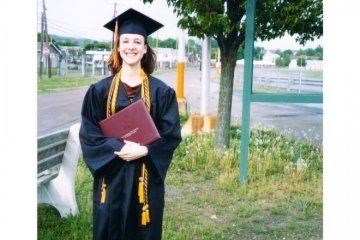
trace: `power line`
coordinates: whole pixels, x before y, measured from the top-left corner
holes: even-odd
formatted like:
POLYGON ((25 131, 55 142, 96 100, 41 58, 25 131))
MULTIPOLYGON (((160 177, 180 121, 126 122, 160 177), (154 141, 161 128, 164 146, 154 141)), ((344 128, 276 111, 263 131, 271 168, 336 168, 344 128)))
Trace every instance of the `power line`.
MULTIPOLYGON (((73 37, 96 39, 99 39, 99 37, 94 37, 93 32, 94 32, 94 28, 90 26, 81 27, 77 25, 64 23, 65 22, 56 20, 50 18, 48 21, 48 25, 49 33, 54 32, 59 32, 64 33, 73 37)), ((40 24, 38 21, 38 25, 40 24)), ((104 39, 106 38, 105 36, 104 39)))
MULTIPOLYGON (((50 17, 52 16, 47 16, 47 23, 48 33, 51 34, 66 35, 70 37, 80 38, 97 39, 95 40, 107 41, 104 39, 110 39, 104 30, 104 37, 99 36, 99 34, 94 34, 94 26, 90 25, 81 26, 75 21, 71 23, 65 22, 66 20, 63 18, 59 19, 50 17)), ((115 1, 110 2, 105 2, 105 4, 111 5, 115 6, 113 8, 112 14, 110 14, 109 18, 113 18, 117 13, 117 9, 125 4, 115 2, 115 1)), ((40 29, 41 21, 42 23, 41 17, 41 13, 38 16, 38 29, 40 29)), ((95 26, 95 28, 100 30, 104 26, 100 25, 101 26, 95 26)), ((38 0, 38 5, 40 5, 40 0, 38 0)))
MULTIPOLYGON (((96 38, 96 39, 99 37, 95 37, 90 33, 94 31, 92 31, 81 28, 80 27, 81 31, 78 30, 80 29, 72 25, 60 23, 57 21, 49 21, 49 19, 48 18, 47 25, 49 34, 59 34, 59 33, 56 32, 60 32, 60 34, 62 34, 70 35, 71 37, 84 38, 91 38, 89 39, 96 38)), ((41 19, 38 23, 38 29, 41 29, 41 19)))

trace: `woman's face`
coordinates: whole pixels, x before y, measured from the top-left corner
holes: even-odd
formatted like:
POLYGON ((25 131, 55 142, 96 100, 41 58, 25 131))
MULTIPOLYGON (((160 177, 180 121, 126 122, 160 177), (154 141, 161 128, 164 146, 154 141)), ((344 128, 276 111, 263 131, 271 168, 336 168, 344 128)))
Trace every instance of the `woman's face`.
POLYGON ((147 45, 145 45, 145 40, 143 36, 138 34, 121 34, 120 37, 119 48, 119 52, 124 64, 126 64, 132 66, 139 64, 140 64, 141 60, 143 56, 147 51, 147 45))

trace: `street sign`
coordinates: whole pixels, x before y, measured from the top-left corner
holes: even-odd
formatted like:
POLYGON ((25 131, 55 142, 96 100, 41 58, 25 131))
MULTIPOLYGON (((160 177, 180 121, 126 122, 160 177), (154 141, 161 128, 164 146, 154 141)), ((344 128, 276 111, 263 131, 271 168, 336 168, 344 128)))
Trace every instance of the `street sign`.
POLYGON ((43 50, 43 54, 45 55, 49 55, 50 52, 48 48, 46 47, 44 47, 43 50))

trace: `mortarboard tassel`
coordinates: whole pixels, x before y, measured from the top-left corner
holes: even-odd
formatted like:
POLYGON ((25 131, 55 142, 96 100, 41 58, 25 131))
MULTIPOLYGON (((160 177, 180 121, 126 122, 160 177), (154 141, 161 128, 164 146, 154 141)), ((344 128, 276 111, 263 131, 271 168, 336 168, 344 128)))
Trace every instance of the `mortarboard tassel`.
POLYGON ((146 221, 148 224, 150 222, 150 218, 148 205, 146 205, 147 207, 145 211, 145 215, 146 221))
POLYGON ((142 209, 142 213, 141 224, 144 225, 145 225, 150 222, 150 219, 148 206, 147 204, 145 205, 144 205, 142 209))
POLYGON ((144 196, 145 193, 144 189, 145 185, 144 187, 145 182, 144 184, 145 176, 145 166, 146 165, 142 164, 141 175, 141 177, 139 177, 138 195, 139 197, 139 203, 141 203, 141 204, 145 202, 145 194, 144 196))
POLYGON ((139 182, 138 191, 139 201, 140 203, 144 203, 144 188, 143 177, 139 177, 139 182))
POLYGON ((102 179, 101 194, 101 198, 100 203, 104 203, 106 199, 106 186, 104 178, 102 179))
POLYGON ((148 195, 147 188, 148 181, 147 170, 145 165, 143 162, 141 172, 141 177, 139 177, 139 187, 138 191, 139 199, 140 204, 143 204, 141 216, 141 224, 145 226, 146 224, 150 222, 149 207, 148 202, 148 198, 147 193, 148 195))
POLYGON ((118 20, 116 20, 115 25, 114 34, 113 38, 114 44, 115 45, 118 35, 118 20))
POLYGON ((112 52, 109 58, 108 62, 108 66, 112 66, 113 69, 120 69, 120 56, 118 51, 119 45, 119 33, 118 24, 118 20, 115 21, 115 26, 113 38, 113 47, 112 52))
POLYGON ((120 62, 118 50, 119 46, 119 36, 118 29, 119 31, 118 26, 118 21, 117 19, 115 24, 114 39, 114 45, 113 49, 114 59, 115 64, 117 68, 120 67, 120 62))

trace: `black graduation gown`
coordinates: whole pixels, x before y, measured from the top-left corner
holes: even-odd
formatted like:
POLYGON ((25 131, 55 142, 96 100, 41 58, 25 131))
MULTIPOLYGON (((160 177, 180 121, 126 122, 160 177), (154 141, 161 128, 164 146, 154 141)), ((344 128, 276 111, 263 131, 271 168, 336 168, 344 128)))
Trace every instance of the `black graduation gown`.
MULTIPOLYGON (((150 113, 160 134, 161 138, 148 146, 148 155, 140 159, 128 162, 119 158, 114 152, 119 150, 124 146, 123 142, 115 138, 108 138, 103 135, 97 123, 106 117, 106 101, 113 76, 104 79, 90 86, 84 98, 81 114, 82 120, 79 136, 84 159, 94 178, 93 197, 93 238, 99 240, 113 239, 120 240, 145 239, 154 240, 161 239, 164 202, 164 180, 174 151, 181 141, 181 133, 178 106, 175 91, 157 78, 149 76, 149 80, 151 99, 151 109, 150 113), (137 192, 141 166, 145 161, 148 171, 149 182, 148 189, 150 216, 150 222, 145 226, 140 225, 141 215, 141 207, 139 203, 137 192), (106 199, 105 203, 100 203, 101 187, 104 178, 106 185, 106 199)), ((116 108, 116 112, 131 104, 126 94, 123 84, 120 84, 116 108)), ((142 98, 139 90, 132 101, 142 98)))

